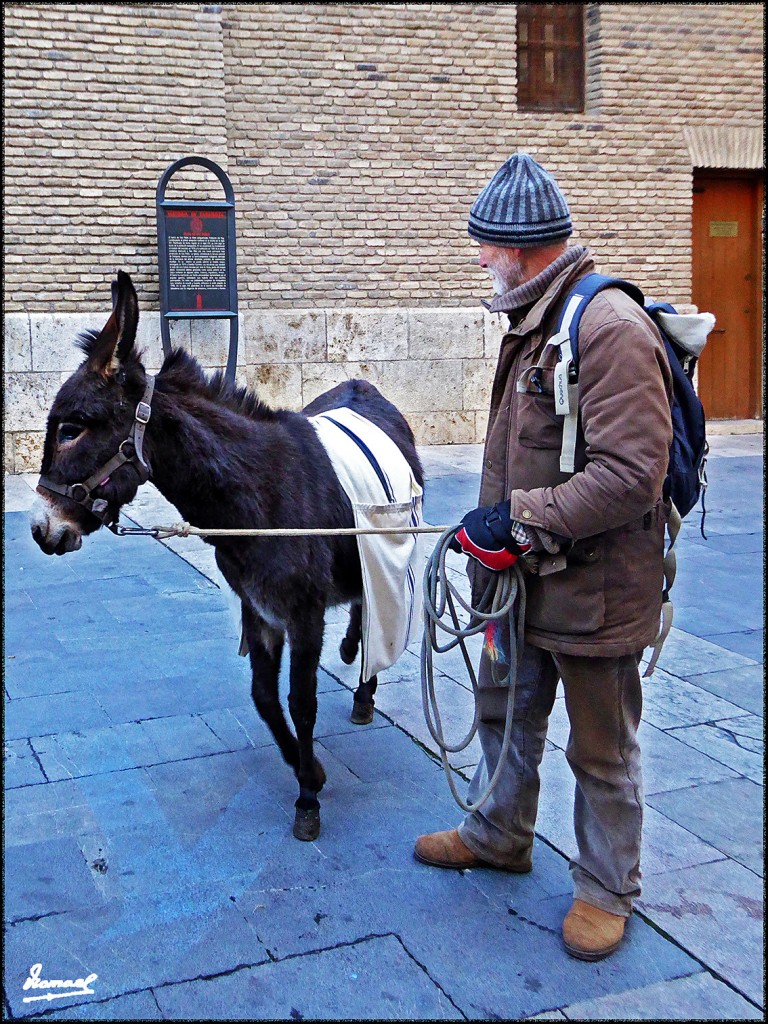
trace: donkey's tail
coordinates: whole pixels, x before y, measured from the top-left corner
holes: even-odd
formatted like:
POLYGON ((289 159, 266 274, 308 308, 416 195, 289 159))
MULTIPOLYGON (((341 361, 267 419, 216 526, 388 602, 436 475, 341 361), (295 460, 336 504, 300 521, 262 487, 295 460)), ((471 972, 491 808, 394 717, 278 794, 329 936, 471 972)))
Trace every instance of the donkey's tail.
POLYGON ((357 602, 351 605, 349 622, 345 636, 340 645, 340 656, 343 662, 348 665, 352 664, 357 656, 359 650, 361 638, 362 616, 362 604, 357 602))

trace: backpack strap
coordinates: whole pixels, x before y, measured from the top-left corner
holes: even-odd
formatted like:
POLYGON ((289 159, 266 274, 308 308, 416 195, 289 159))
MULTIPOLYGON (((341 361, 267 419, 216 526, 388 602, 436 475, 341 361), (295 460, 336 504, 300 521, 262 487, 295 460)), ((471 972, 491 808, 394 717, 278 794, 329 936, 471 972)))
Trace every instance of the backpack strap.
POLYGON ((571 473, 575 472, 575 455, 578 420, 578 330, 582 315, 589 302, 598 292, 610 287, 617 287, 624 291, 643 308, 644 296, 641 290, 629 282, 597 273, 590 273, 575 284, 565 301, 556 332, 547 342, 547 346, 554 345, 560 350, 554 374, 555 406, 556 414, 564 416, 560 463, 560 472, 571 473))

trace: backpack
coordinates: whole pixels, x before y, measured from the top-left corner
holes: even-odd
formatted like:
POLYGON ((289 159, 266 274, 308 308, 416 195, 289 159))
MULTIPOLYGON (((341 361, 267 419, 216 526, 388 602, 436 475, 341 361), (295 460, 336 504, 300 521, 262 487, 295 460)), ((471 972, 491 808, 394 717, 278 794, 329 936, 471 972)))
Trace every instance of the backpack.
POLYGON ((646 303, 642 290, 629 282, 592 272, 577 283, 566 298, 555 335, 546 344, 558 347, 560 352, 554 375, 555 411, 565 417, 560 462, 561 471, 573 474, 578 420, 578 328, 583 313, 589 301, 600 291, 609 287, 620 288, 642 307, 660 331, 672 377, 673 390, 671 408, 673 434, 666 477, 663 486, 663 496, 671 502, 671 513, 668 525, 670 544, 664 559, 665 588, 663 592, 662 623, 646 676, 652 673, 672 621, 672 606, 669 595, 676 570, 674 544, 683 519, 702 498, 701 532, 704 537, 704 494, 707 486, 706 461, 708 450, 703 406, 693 386, 693 374, 697 360, 715 323, 712 313, 680 314, 668 303, 646 303))

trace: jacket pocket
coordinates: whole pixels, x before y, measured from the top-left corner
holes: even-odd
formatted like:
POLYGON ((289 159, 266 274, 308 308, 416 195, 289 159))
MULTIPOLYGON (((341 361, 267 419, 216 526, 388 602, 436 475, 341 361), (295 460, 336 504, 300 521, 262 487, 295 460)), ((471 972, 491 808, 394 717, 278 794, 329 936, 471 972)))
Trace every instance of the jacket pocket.
POLYGON ((605 573, 600 542, 593 540, 589 542, 580 542, 569 555, 567 569, 544 577, 530 577, 528 582, 526 620, 527 625, 533 629, 566 636, 591 634, 599 630, 605 624, 605 573))
POLYGON ((560 449, 562 441, 563 418, 556 415, 554 399, 553 373, 551 369, 539 369, 537 380, 528 381, 528 390, 516 394, 516 431, 519 442, 525 447, 543 449, 560 449))

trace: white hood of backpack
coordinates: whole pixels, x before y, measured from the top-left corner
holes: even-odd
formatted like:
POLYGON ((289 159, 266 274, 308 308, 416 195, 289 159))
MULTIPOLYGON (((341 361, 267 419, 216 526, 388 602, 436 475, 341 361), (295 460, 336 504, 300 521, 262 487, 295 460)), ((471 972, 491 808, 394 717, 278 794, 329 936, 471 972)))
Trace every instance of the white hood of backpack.
POLYGON ((716 320, 715 316, 709 312, 693 314, 672 314, 659 311, 655 315, 664 331, 687 352, 692 356, 699 357, 705 345, 709 334, 715 326, 716 320))

